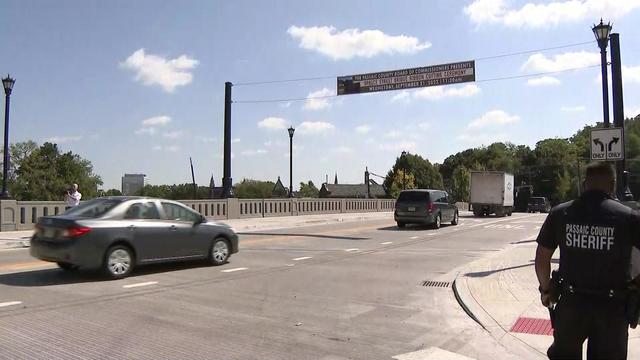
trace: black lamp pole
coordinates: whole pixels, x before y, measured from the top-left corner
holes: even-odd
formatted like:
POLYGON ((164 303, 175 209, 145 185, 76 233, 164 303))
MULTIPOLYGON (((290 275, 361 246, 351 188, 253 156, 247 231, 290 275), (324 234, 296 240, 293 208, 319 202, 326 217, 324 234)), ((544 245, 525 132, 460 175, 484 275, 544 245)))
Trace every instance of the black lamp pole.
POLYGON ((610 127, 609 112, 608 89, 608 83, 607 60, 606 51, 610 33, 612 28, 610 23, 604 24, 601 18, 600 24, 592 26, 592 30, 595 36, 601 51, 601 63, 602 81, 603 103, 604 127, 610 127))
POLYGON ((403 190, 406 190, 406 173, 407 169, 406 162, 406 151, 402 151, 401 155, 403 167, 403 190))
POLYGON ((11 199, 10 195, 7 188, 8 174, 9 163, 10 159, 9 152, 9 135, 9 121, 10 101, 10 97, 15 80, 8 75, 2 81, 3 85, 6 96, 5 107, 5 114, 4 137, 4 147, 3 172, 3 176, 2 193, 0 194, 0 198, 5 199, 11 199))
POLYGON ((292 165, 292 156, 293 158, 292 151, 292 143, 293 137, 295 130, 291 125, 289 129, 288 127, 288 132, 290 140, 290 176, 289 197, 293 197, 293 184, 292 165))

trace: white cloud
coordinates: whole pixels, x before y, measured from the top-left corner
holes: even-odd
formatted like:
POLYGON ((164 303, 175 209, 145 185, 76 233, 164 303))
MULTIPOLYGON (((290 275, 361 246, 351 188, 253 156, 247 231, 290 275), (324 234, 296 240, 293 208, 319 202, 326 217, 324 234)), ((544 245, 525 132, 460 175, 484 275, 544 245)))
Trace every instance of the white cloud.
POLYGON ((143 127, 162 126, 166 125, 172 121, 170 117, 168 116, 158 116, 150 118, 149 118, 142 121, 141 124, 143 127))
POLYGON ((180 149, 180 147, 176 145, 172 145, 165 148, 165 150, 169 152, 178 152, 180 149))
POLYGON ((341 154, 348 154, 353 153, 353 149, 347 146, 341 146, 334 149, 332 150, 336 153, 341 154))
POLYGON ((176 139, 182 137, 185 133, 185 132, 181 130, 177 130, 177 131, 164 132, 162 136, 165 138, 172 139, 176 139))
POLYGON ((292 102, 290 101, 282 103, 279 106, 283 108, 289 108, 292 104, 292 102))
POLYGON ((273 142, 271 141, 267 141, 262 144, 267 148, 269 148, 273 146, 273 142))
POLYGON ((314 121, 305 121, 298 126, 297 130, 302 134, 318 134, 330 132, 335 130, 335 126, 331 123, 320 121, 312 122, 314 121))
POLYGON ((366 144, 374 144, 376 141, 376 139, 374 138, 367 138, 365 141, 366 144))
POLYGON ((417 145, 415 142, 408 142, 404 141, 406 142, 388 143, 384 143, 379 145, 379 149, 385 151, 392 151, 396 152, 403 151, 411 151, 415 152, 417 145))
POLYGON ((413 95, 415 99, 438 100, 443 98, 452 97, 457 97, 464 98, 473 96, 480 93, 481 89, 477 85, 473 84, 469 84, 459 87, 450 87, 440 86, 423 88, 423 89, 415 91, 413 95))
POLYGON ((281 130, 286 128, 286 122, 284 119, 277 117, 268 117, 258 122, 258 127, 261 128, 271 130, 281 130))
POLYGON ((287 32, 293 38, 299 40, 299 46, 304 49, 316 51, 335 60, 347 60, 357 57, 369 58, 381 54, 413 54, 432 46, 429 42, 420 43, 417 38, 403 35, 394 36, 388 35, 379 30, 365 30, 361 31, 357 28, 340 31, 331 26, 311 27, 304 27, 290 26, 287 32))
POLYGON ((241 141, 240 138, 233 138, 231 142, 234 143, 239 143, 241 141))
POLYGON ((403 134, 403 133, 397 130, 393 130, 386 132, 384 136, 388 138, 400 138, 403 134))
POLYGON ((622 69, 623 82, 626 83, 636 83, 640 84, 640 65, 638 66, 628 66, 622 65, 622 69))
POLYGON ((173 59, 168 59, 157 55, 149 54, 145 54, 145 49, 139 49, 127 58, 120 66, 132 70, 136 72, 135 80, 141 82, 145 85, 158 85, 162 87, 164 91, 171 93, 179 86, 184 86, 192 82, 193 76, 190 71, 196 67, 198 61, 187 56, 183 55, 173 59))
POLYGON ((158 151, 162 150, 162 146, 158 145, 157 145, 153 147, 152 150, 157 151, 158 151))
POLYGON ((506 142, 512 140, 508 134, 504 133, 463 133, 457 137, 458 140, 464 143, 468 146, 474 146, 489 145, 496 142, 506 142))
POLYGON ((54 143, 56 144, 60 144, 74 142, 81 140, 84 137, 80 136, 55 136, 43 140, 46 142, 54 143))
POLYGON ((431 124, 427 122, 423 122, 423 123, 418 124, 418 128, 420 128, 422 130, 427 130, 431 128, 431 124))
POLYGON ((360 134, 362 135, 367 134, 371 131, 371 127, 368 125, 360 125, 355 128, 356 133, 360 134))
POLYGON ((254 149, 249 149, 241 152, 241 155, 246 156, 253 156, 258 155, 265 154, 268 152, 264 149, 260 149, 252 150, 254 149))
POLYGON ((540 72, 556 72, 570 69, 586 67, 600 64, 600 54, 596 52, 579 51, 581 52, 571 52, 555 55, 551 58, 547 58, 545 55, 539 53, 531 55, 521 68, 523 71, 540 72))
POLYGON ((511 115, 501 110, 493 110, 487 112, 480 117, 475 119, 468 124, 467 129, 478 129, 498 125, 503 125, 516 123, 520 121, 520 117, 515 115, 511 115))
POLYGON ((210 143, 217 142, 217 139, 213 137, 211 137, 197 136, 196 138, 200 141, 206 143, 210 143))
POLYGON ((331 103, 329 102, 328 97, 331 97, 335 95, 334 91, 327 88, 323 88, 323 89, 309 93, 303 107, 304 110, 309 110, 313 111, 326 109, 331 107, 331 103))
POLYGON ((584 106, 564 106, 559 109, 563 112, 571 113, 580 112, 584 112, 586 109, 586 107, 584 106))
POLYGON ((137 135, 153 135, 156 133, 156 129, 153 127, 145 127, 138 129, 133 132, 137 135))
POLYGON ((561 81, 554 77, 548 76, 541 76, 543 77, 539 77, 528 79, 528 80, 526 84, 529 86, 535 87, 542 86, 553 86, 561 84, 561 81))
POLYGON ((406 90, 404 90, 394 95, 391 99, 392 102, 409 102, 410 100, 410 92, 406 90))
POLYGON ((552 1, 545 4, 527 3, 518 9, 509 8, 506 0, 476 0, 464 8, 464 12, 476 26, 488 23, 496 23, 511 27, 539 28, 557 25, 563 23, 576 22, 604 17, 609 19, 620 17, 635 9, 640 7, 640 0, 574 0, 552 1))

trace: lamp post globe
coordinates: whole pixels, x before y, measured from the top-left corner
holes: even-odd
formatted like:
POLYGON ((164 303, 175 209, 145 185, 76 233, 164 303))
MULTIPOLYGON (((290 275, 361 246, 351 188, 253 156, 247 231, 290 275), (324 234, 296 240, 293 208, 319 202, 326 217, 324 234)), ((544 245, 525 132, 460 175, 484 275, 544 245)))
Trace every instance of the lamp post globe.
POLYGON ((601 18, 600 24, 593 25, 592 30, 594 34, 601 52, 601 63, 602 81, 603 103, 603 112, 604 126, 609 128, 610 124, 609 117, 608 84, 607 59, 606 51, 610 33, 612 28, 610 23, 605 24, 601 18))

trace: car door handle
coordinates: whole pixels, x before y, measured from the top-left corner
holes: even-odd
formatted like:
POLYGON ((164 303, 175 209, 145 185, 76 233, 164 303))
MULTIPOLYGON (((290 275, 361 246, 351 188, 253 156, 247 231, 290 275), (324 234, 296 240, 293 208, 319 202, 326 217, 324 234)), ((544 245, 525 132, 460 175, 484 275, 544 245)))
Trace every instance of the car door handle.
POLYGON ((177 227, 175 225, 171 225, 169 228, 170 231, 176 231, 177 229, 177 227))

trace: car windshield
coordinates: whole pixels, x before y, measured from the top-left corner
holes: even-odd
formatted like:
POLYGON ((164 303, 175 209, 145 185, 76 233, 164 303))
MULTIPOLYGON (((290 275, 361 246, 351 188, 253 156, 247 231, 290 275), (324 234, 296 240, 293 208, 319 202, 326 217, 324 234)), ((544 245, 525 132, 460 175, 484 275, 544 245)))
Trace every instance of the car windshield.
POLYGON ((96 218, 101 216, 105 214, 123 201, 123 199, 110 199, 98 198, 83 202, 79 205, 71 208, 64 212, 63 215, 87 218, 96 218))
POLYGON ((532 198, 530 202, 532 204, 536 204, 536 205, 540 204, 544 204, 544 198, 532 198))
POLYGON ((429 200, 429 194, 428 192, 416 191, 404 191, 406 192, 401 192, 398 198, 399 202, 403 201, 420 202, 425 202, 429 200))

